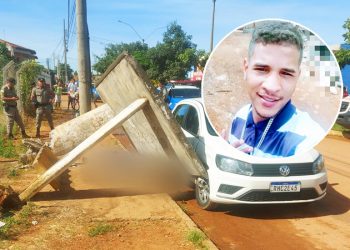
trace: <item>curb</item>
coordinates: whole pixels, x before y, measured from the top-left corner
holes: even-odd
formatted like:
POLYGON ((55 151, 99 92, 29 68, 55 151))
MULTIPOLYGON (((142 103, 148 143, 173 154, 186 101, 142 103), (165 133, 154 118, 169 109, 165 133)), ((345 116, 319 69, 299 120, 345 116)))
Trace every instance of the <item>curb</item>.
MULTIPOLYGON (((169 203, 173 204, 174 205, 174 209, 177 214, 181 219, 185 222, 189 229, 195 229, 202 232, 203 234, 207 236, 192 220, 179 206, 169 195, 165 195, 167 196, 166 199, 168 199, 169 203)), ((218 250, 218 249, 214 243, 207 237, 206 241, 205 239, 204 242, 205 246, 210 250, 218 250)))
POLYGON ((327 135, 336 136, 344 137, 342 132, 340 131, 332 130, 331 129, 327 135))

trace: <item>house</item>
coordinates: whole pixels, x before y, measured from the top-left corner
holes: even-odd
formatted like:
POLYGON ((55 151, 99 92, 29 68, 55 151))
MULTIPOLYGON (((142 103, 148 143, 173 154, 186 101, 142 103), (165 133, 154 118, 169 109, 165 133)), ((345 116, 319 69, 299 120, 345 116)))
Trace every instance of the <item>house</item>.
POLYGON ((37 59, 36 52, 37 51, 33 50, 23 47, 19 45, 14 44, 10 42, 0 39, 0 43, 1 43, 5 44, 7 48, 10 52, 11 56, 12 56, 17 60, 20 62, 30 59, 37 59))

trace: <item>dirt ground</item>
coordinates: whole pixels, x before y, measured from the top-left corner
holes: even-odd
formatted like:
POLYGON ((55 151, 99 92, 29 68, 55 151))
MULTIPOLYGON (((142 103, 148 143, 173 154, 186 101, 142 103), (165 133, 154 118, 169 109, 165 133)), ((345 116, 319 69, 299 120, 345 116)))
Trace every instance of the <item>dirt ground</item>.
MULTIPOLYGON (((151 194, 143 192, 139 189, 127 189, 122 184, 104 185, 90 178, 92 174, 105 171, 104 166, 95 166, 97 171, 88 173, 82 161, 87 157, 81 159, 70 168, 70 180, 74 189, 68 193, 57 192, 48 185, 29 202, 30 212, 26 212, 26 217, 20 216, 20 225, 16 225, 20 231, 12 234, 6 239, 0 239, 0 249, 146 249, 215 249, 215 247, 171 198, 167 194, 157 193, 151 194)), ((16 162, 2 162, 0 164, 0 184, 10 184, 15 191, 20 192, 26 188, 43 171, 38 169, 27 169, 19 170, 17 176, 8 176, 9 171, 16 166, 16 162)), ((112 148, 117 151, 129 146, 119 129, 119 142, 113 134, 109 136, 99 144, 96 148, 112 148)), ((73 118, 76 114, 71 110, 67 110, 64 102, 62 109, 54 111, 54 121, 56 125, 73 118)), ((44 121, 41 133, 43 141, 48 141, 50 129, 44 121)), ((33 120, 27 119, 26 123, 28 134, 34 135, 33 120)))

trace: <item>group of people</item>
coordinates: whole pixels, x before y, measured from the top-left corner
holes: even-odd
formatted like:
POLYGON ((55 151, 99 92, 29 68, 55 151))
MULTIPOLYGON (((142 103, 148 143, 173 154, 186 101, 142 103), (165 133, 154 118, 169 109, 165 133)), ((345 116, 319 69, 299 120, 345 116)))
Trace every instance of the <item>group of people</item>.
MULTIPOLYGON (((40 130, 43 117, 45 116, 52 131, 54 129, 53 118, 52 119, 53 105, 56 109, 61 107, 61 98, 64 87, 63 81, 59 79, 53 89, 46 82, 44 78, 38 78, 36 85, 31 92, 30 99, 36 110, 36 120, 35 124, 36 128, 36 133, 35 137, 40 138, 40 130)), ((7 78, 1 90, 1 99, 3 106, 4 113, 7 118, 7 139, 14 139, 13 130, 14 123, 17 123, 21 130, 22 138, 29 138, 25 130, 25 127, 17 107, 18 96, 15 88, 16 80, 13 78, 7 78)), ((69 93, 68 110, 71 103, 78 90, 77 83, 72 79, 68 85, 67 90, 69 93)))
MULTIPOLYGON (((68 96, 68 104, 67 108, 68 110, 71 105, 71 108, 74 101, 74 99, 78 98, 78 89, 79 91, 78 85, 79 87, 77 80, 76 82, 74 78, 72 78, 66 85, 68 96)), ((64 84, 62 80, 58 78, 57 83, 54 87, 55 98, 54 101, 54 107, 58 109, 62 108, 61 107, 61 97, 63 92, 64 86, 64 84)))
MULTIPOLYGON (((50 86, 46 84, 45 78, 39 78, 35 87, 32 89, 30 98, 36 110, 36 137, 39 138, 40 136, 40 129, 44 114, 47 119, 51 130, 55 129, 54 128, 52 116, 52 106, 55 96, 55 95, 50 86)), ((17 100, 19 99, 16 92, 15 87, 16 82, 14 78, 8 78, 5 83, 1 90, 1 100, 4 108, 4 112, 7 118, 7 135, 8 139, 14 139, 13 130, 14 122, 17 123, 21 130, 22 138, 26 138, 30 137, 26 133, 24 124, 18 110, 17 105, 17 100)))

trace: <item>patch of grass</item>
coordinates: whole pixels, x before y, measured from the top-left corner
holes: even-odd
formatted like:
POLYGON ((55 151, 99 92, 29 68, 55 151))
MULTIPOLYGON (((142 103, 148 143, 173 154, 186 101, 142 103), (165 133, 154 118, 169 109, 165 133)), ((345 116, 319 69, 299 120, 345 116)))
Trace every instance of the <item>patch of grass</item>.
POLYGON ((0 227, 0 239, 8 239, 14 237, 20 232, 21 232, 26 228, 31 225, 30 218, 30 217, 33 213, 34 209, 36 206, 32 203, 28 202, 27 205, 23 206, 21 210, 16 213, 15 213, 11 211, 4 214, 0 217, 0 220, 6 224, 2 227, 0 227))
POLYGON ((335 123, 333 127, 332 126, 332 130, 337 131, 338 131, 342 132, 347 130, 347 129, 340 125, 336 123, 335 123))
POLYGON ((8 140, 4 138, 6 138, 6 129, 4 125, 0 125, 0 156, 2 157, 9 158, 13 158, 18 156, 16 150, 15 146, 12 140, 8 140))
POLYGON ((201 231, 197 230, 191 230, 187 235, 187 240, 188 240, 194 244, 196 246, 202 249, 206 249, 207 248, 203 243, 203 242, 206 238, 206 236, 201 231))
POLYGON ((8 176, 7 174, 8 178, 14 177, 17 177, 19 174, 17 170, 15 169, 11 169, 10 171, 9 169, 8 176))
POLYGON ((96 225, 89 229, 88 234, 90 237, 94 237, 98 235, 102 235, 107 233, 113 231, 113 228, 114 229, 112 225, 103 223, 100 223, 96 225))

